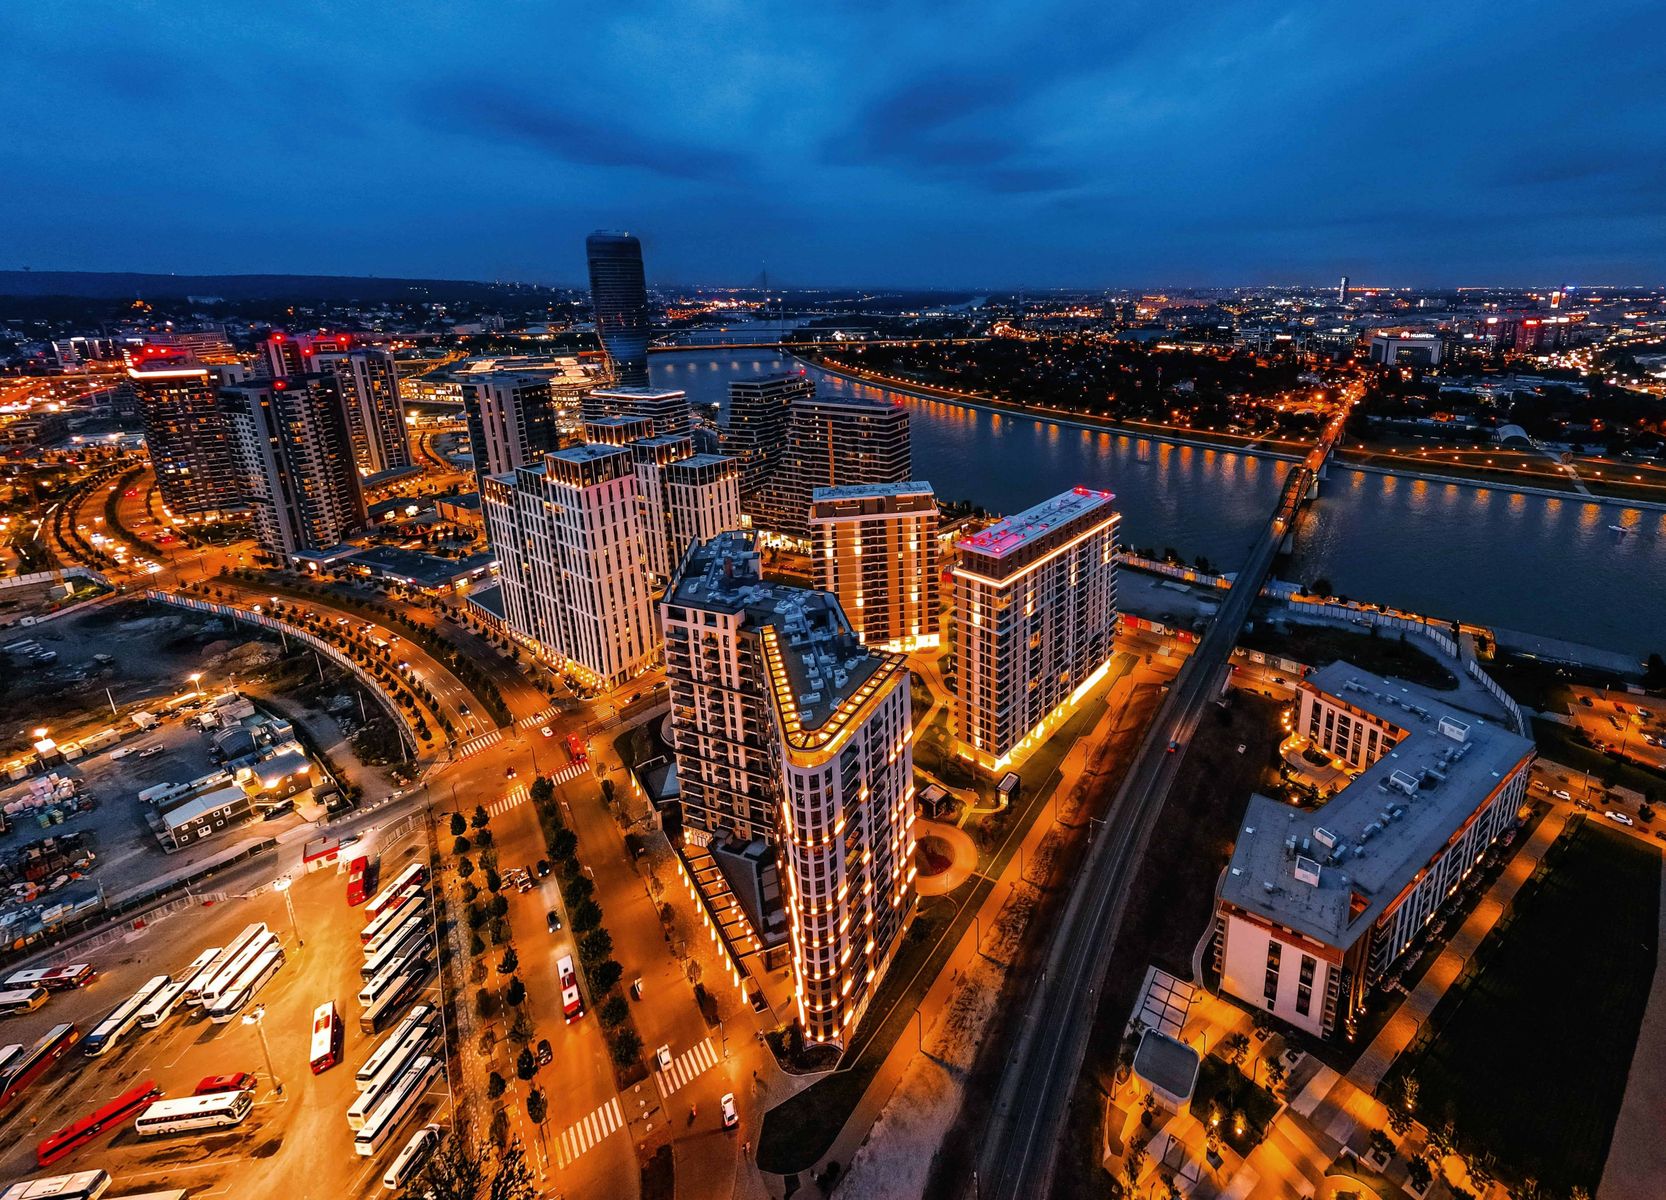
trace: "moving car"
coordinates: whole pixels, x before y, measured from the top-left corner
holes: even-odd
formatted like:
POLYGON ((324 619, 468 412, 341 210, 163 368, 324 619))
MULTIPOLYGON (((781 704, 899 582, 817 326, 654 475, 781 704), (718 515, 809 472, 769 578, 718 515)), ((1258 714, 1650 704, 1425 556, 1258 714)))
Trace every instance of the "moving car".
POLYGON ((549 1039, 541 1039, 538 1043, 536 1049, 536 1061, 539 1066, 549 1065, 553 1059, 553 1051, 549 1039))
POLYGON ((1168 744, 1167 749, 1168 753, 1175 753, 1178 748, 1178 741, 1171 739, 1168 744))
POLYGON ((554 730, 548 725, 542 727, 540 731, 542 736, 546 738, 550 738, 554 736, 554 730))
POLYGON ((663 1071, 669 1069, 672 1063, 672 1055, 668 1044, 664 1044, 657 1049, 656 1056, 656 1061, 659 1069, 663 1071))
POLYGON ((1614 810, 1605 810, 1604 817, 1622 826, 1631 827, 1635 825, 1635 820, 1628 815, 1614 810))
POLYGON ((739 1121, 734 1092, 723 1094, 720 1100, 720 1109, 722 1117, 722 1124, 724 1129, 732 1129, 737 1127, 739 1121))
POLYGON ((505 777, 511 779, 516 778, 518 773, 515 767, 511 766, 505 769, 505 777))
POLYGON ((165 752, 165 747, 161 746, 152 746, 140 751, 138 756, 142 759, 149 758, 159 755, 165 752))
POLYGON ((1553 797, 1566 801, 1572 801, 1572 796, 1566 789, 1556 789, 1552 791, 1553 797))
POLYGON ((546 913, 546 923, 547 931, 552 934, 558 932, 562 927, 562 923, 559 915, 553 908, 546 913))
POLYGON ((551 865, 547 859, 540 859, 536 865, 536 873, 539 878, 547 877, 550 873, 551 869, 551 865))

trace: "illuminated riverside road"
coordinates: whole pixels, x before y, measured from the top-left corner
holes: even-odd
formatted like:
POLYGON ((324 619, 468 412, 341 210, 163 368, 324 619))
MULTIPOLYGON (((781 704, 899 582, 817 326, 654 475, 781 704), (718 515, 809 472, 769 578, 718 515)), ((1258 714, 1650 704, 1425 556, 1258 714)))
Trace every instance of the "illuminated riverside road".
MULTIPOLYGON (((1666 651, 1658 605, 1666 590, 1666 512, 1350 469, 1333 463, 1319 499, 1302 517, 1295 563, 1280 573, 1306 582, 1327 577, 1338 592, 1441 617, 1452 617, 1631 652, 1666 651)), ((1127 544, 1160 552, 1170 546, 1190 561, 1201 554, 1220 569, 1237 570, 1275 501, 1290 462, 1223 449, 1181 445, 918 398, 812 371, 820 390, 904 401, 911 406, 914 475, 933 482, 941 497, 973 501, 995 511, 1013 512, 1077 483, 1116 491, 1127 544)), ((686 389, 696 403, 722 402, 730 380, 797 367, 795 360, 770 351, 701 349, 650 357, 653 384, 686 389)))

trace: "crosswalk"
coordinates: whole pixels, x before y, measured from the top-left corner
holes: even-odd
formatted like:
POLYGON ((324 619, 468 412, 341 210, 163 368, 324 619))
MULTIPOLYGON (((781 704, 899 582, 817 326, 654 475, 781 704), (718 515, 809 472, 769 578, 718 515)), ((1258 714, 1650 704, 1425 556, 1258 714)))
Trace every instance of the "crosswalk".
POLYGON ((501 798, 495 801, 487 807, 488 816, 497 816, 510 811, 524 802, 528 799, 527 789, 522 785, 516 785, 501 798))
POLYGON ((616 1096, 562 1132, 559 1139, 560 1164, 566 1167, 596 1144, 622 1126, 624 1122, 620 1100, 616 1096))
POLYGON ((719 1054, 711 1038, 707 1037, 693 1048, 675 1057, 669 1067, 655 1072, 655 1077, 663 1097, 667 1098, 718 1063, 719 1054))
POLYGON ((456 757, 460 759, 470 756, 498 743, 503 738, 503 730, 495 729, 471 739, 459 745, 456 752, 456 757))
POLYGON ((562 768, 551 776, 554 783, 558 785, 579 777, 587 773, 590 769, 588 762, 572 762, 562 768))
POLYGON ((561 713, 559 706, 551 706, 543 711, 520 719, 516 723, 517 728, 527 729, 549 723, 558 717, 561 713))

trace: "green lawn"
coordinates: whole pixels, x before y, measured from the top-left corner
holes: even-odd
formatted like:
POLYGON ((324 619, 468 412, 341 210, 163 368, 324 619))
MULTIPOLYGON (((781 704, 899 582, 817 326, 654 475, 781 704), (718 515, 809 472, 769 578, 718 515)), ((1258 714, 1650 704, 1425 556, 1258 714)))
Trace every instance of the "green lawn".
POLYGON ((1402 1055, 1384 1086, 1383 1096, 1394 1098, 1408 1073, 1418 1081, 1418 1117, 1431 1128, 1452 1120, 1461 1149, 1492 1152, 1504 1180, 1533 1176, 1557 1195, 1577 1185, 1596 1191, 1618 1113, 1656 963, 1661 855, 1653 845, 1586 820, 1552 850, 1549 869, 1519 894, 1510 913, 1483 944, 1471 969, 1436 1008, 1427 1031, 1402 1055))

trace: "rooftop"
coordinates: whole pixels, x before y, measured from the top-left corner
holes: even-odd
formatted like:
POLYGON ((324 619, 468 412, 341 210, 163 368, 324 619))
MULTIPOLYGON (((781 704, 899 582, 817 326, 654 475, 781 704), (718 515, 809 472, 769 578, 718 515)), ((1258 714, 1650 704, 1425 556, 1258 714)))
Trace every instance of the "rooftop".
POLYGON ((1055 532, 1068 523, 1084 515, 1109 506, 1114 497, 1110 492, 1079 486, 959 540, 958 547, 997 559, 1003 558, 1038 539, 1055 532))
POLYGON ((1302 686, 1388 722, 1405 733, 1396 745, 1318 809, 1304 811, 1259 795, 1252 795, 1221 891, 1222 899, 1335 947, 1347 948, 1370 926, 1532 753, 1534 743, 1504 727, 1448 705, 1423 688, 1380 676, 1338 661, 1309 675, 1302 686))
POLYGON ((596 443, 581 443, 556 451, 550 452, 545 456, 550 459, 579 464, 597 461, 608 457, 628 453, 623 447, 596 443))
POLYGON ((616 386, 594 389, 590 394, 595 397, 616 397, 640 400, 667 399, 686 399, 686 392, 679 389, 668 389, 649 387, 616 386))
POLYGON ((831 501, 872 497, 887 497, 932 493, 932 484, 925 481, 908 481, 904 482, 858 484, 813 488, 812 501, 831 501))

